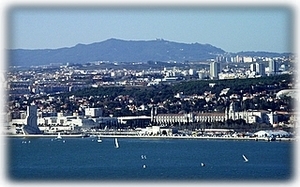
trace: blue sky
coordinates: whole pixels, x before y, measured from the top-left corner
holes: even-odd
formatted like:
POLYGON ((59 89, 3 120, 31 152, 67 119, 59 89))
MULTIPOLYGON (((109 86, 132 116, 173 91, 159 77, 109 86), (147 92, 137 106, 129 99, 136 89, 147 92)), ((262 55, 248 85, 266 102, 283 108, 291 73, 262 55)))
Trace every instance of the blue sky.
POLYGON ((39 49, 52 49, 64 47, 71 47, 79 43, 86 44, 103 41, 110 38, 114 38, 128 40, 152 40, 159 38, 176 42, 210 44, 223 49, 228 52, 251 51, 289 52, 293 51, 292 44, 294 32, 294 9, 288 6, 262 6, 258 7, 252 6, 212 7, 203 7, 199 6, 182 8, 178 7, 152 7, 148 8, 144 7, 91 7, 41 7, 37 6, 29 7, 19 7, 17 8, 12 6, 7 12, 8 43, 6 48, 39 49))

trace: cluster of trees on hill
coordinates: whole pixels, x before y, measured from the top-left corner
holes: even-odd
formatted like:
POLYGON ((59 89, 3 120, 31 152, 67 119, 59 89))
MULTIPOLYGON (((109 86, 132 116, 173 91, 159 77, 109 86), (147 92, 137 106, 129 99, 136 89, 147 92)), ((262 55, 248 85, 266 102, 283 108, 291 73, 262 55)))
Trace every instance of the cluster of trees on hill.
POLYGON ((163 84, 155 86, 149 87, 123 87, 119 86, 113 87, 107 87, 89 88, 73 92, 61 94, 61 96, 66 97, 73 95, 81 97, 90 96, 98 96, 101 98, 106 97, 112 100, 116 97, 120 95, 128 95, 134 98, 139 102, 143 103, 147 103, 151 100, 154 100, 154 102, 161 102, 174 97, 174 95, 180 92, 184 92, 185 95, 191 95, 196 94, 200 95, 207 91, 211 91, 211 93, 219 95, 221 91, 226 88, 230 88, 227 95, 235 94, 233 93, 240 94, 249 93, 251 94, 264 91, 268 93, 276 91, 283 89, 287 89, 291 87, 289 84, 293 84, 294 75, 286 74, 281 75, 248 79, 215 80, 184 81, 178 83, 172 84, 163 84), (209 83, 216 83, 213 87, 209 87, 209 83))
POLYGON ((58 111, 71 111, 78 110, 80 104, 75 101, 70 100, 68 96, 83 97, 88 98, 89 106, 92 107, 99 107, 104 108, 104 115, 112 114, 115 116, 138 115, 150 115, 150 110, 142 111, 130 111, 128 107, 126 107, 129 103, 129 97, 135 106, 146 105, 151 104, 155 105, 164 103, 164 108, 159 108, 159 113, 177 113, 181 111, 190 112, 214 112, 224 112, 225 108, 229 103, 222 99, 220 99, 220 92, 225 88, 230 88, 227 94, 222 96, 228 97, 232 94, 242 95, 245 93, 253 94, 254 93, 263 93, 250 100, 246 100, 240 103, 241 110, 254 109, 261 109, 266 110, 270 109, 274 110, 278 110, 281 105, 287 106, 285 110, 293 110, 293 98, 287 97, 279 101, 260 100, 263 96, 270 97, 271 94, 275 99, 275 95, 279 90, 291 88, 294 79, 292 75, 285 74, 276 76, 249 79, 227 80, 210 80, 188 81, 184 81, 172 84, 165 84, 149 87, 122 87, 118 86, 114 87, 107 87, 89 88, 73 92, 65 93, 59 95, 61 103, 52 103, 58 111), (181 100, 173 96, 182 91, 186 95, 203 95, 204 91, 209 91, 217 97, 214 101, 206 101, 205 99, 185 100, 181 100), (214 87, 209 86, 210 83, 215 83, 214 87))

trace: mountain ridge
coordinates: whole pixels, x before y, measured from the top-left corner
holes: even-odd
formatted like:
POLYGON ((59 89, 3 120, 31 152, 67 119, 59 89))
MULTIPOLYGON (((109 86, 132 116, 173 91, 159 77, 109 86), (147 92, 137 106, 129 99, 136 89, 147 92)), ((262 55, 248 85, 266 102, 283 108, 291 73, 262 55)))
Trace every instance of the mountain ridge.
POLYGON ((180 62, 187 61, 201 61, 211 59, 217 56, 226 54, 227 52, 222 49, 209 44, 191 43, 182 43, 170 41, 162 39, 150 40, 124 40, 113 38, 111 38, 106 40, 89 44, 77 44, 71 47, 65 47, 54 49, 8 49, 8 61, 10 66, 28 66, 47 65, 51 63, 77 63, 81 64, 89 62, 98 61, 136 62, 141 61, 176 61, 180 62))

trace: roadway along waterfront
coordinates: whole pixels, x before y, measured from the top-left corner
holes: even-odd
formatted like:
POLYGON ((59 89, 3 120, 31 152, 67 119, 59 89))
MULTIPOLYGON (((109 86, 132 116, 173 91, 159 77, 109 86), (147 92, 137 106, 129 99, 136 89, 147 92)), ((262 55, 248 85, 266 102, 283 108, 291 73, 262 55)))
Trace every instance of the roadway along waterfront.
MULTIPOLYGON (((271 141, 269 138, 265 137, 245 137, 217 136, 157 136, 153 135, 149 136, 129 135, 119 135, 121 134, 115 135, 112 134, 108 135, 100 135, 102 139, 103 138, 134 138, 161 139, 205 139, 210 140, 208 139, 215 140, 244 140, 263 141, 271 141)), ((55 134, 47 135, 41 134, 39 135, 1 135, 8 138, 55 138, 58 136, 55 134)), ((95 137, 95 138, 99 135, 94 135, 86 136, 83 134, 79 134, 63 135, 62 133, 61 137, 64 138, 91 138, 95 137)), ((293 138, 277 138, 273 141, 292 141, 297 140, 299 139, 293 138)))

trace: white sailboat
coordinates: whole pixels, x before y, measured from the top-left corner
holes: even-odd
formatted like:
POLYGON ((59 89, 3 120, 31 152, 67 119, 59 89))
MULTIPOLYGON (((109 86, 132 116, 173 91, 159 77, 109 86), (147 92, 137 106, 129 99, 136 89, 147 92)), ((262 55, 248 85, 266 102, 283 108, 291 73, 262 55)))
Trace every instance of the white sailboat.
POLYGON ((102 141, 102 140, 99 134, 97 141, 99 143, 103 142, 102 141))
POLYGON ((60 132, 58 132, 58 134, 56 138, 57 139, 62 139, 60 132))
POLYGON ((244 160, 244 162, 248 162, 248 160, 246 156, 244 155, 242 155, 242 156, 244 160))
POLYGON ((118 140, 119 139, 115 138, 115 148, 119 148, 118 140))

